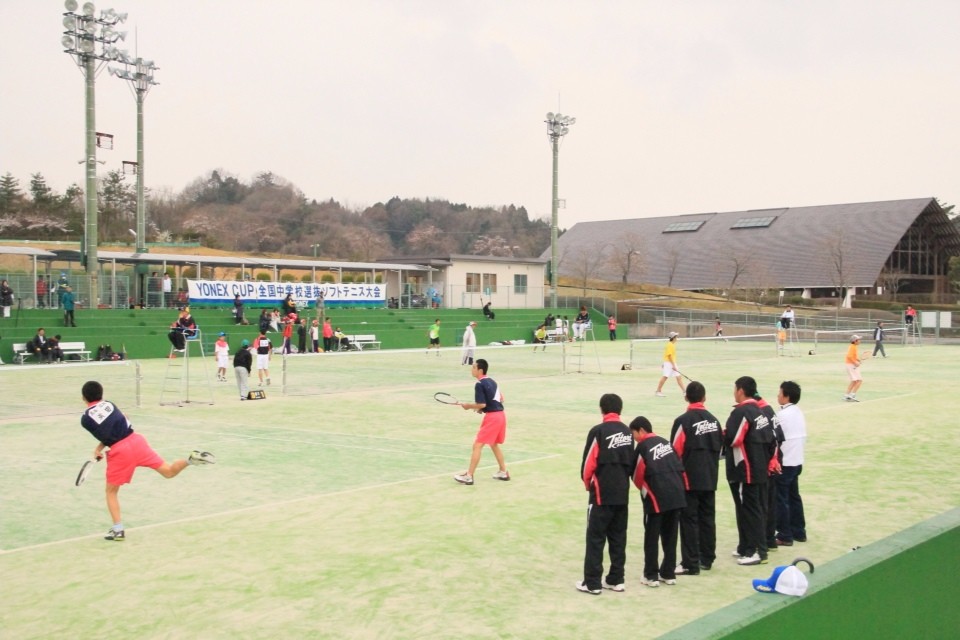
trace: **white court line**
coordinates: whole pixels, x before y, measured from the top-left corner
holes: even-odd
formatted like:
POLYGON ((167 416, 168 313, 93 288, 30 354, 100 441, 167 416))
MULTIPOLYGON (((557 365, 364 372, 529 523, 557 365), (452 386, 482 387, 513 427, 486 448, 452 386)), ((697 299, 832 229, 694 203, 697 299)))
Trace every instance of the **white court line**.
MULTIPOLYGON (((284 438, 212 431, 199 431, 192 429, 173 427, 166 427, 169 429, 214 436, 238 439, 257 440, 272 442, 312 445, 344 449, 358 449, 381 452, 391 454, 411 454, 430 457, 453 459, 462 459, 463 455, 455 456, 451 455, 435 454, 403 449, 371 448, 364 445, 353 445, 284 438)), ((425 441, 402 441, 417 443, 423 445, 425 441)), ((342 434, 336 434, 339 438, 342 434)))
MULTIPOLYGON (((137 531, 206 520, 226 516, 230 516, 265 509, 282 507, 319 498, 334 497, 372 490, 379 490, 390 487, 426 480, 449 477, 450 471, 439 474, 412 478, 391 482, 352 488, 328 493, 322 493, 310 495, 283 501, 251 506, 215 513, 195 516, 135 527, 128 528, 129 531, 137 531)), ((104 534, 91 534, 12 549, 0 549, 0 556, 29 551, 96 538, 101 538, 104 534)), ((552 454, 537 458, 510 463, 514 466, 561 457, 561 454, 552 454)), ((479 469, 492 469, 495 465, 485 465, 479 469)))
POLYGON ((858 404, 865 404, 899 399, 917 395, 920 395, 920 392, 915 391, 896 395, 891 395, 872 398, 865 400, 860 400, 856 403, 852 403, 842 400, 842 394, 838 392, 838 399, 836 404, 832 404, 815 408, 808 411, 804 411, 804 414, 813 413, 830 410, 834 410, 839 406, 854 406, 858 404))

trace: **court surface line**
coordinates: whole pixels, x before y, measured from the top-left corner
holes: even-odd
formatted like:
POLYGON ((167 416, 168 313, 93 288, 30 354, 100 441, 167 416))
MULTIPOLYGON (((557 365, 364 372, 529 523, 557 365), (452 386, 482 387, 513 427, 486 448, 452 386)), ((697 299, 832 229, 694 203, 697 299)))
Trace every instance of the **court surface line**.
MULTIPOLYGON (((264 509, 282 507, 319 498, 336 497, 371 490, 379 490, 390 487, 426 480, 449 477, 449 471, 428 476, 421 476, 390 482, 351 488, 327 493, 321 493, 309 495, 282 501, 245 507, 151 524, 128 528, 129 532, 169 526, 240 514, 264 509)), ((103 534, 90 534, 82 536, 11 549, 0 549, 0 556, 7 555, 91 539, 101 538, 103 534)), ((561 457, 563 454, 549 454, 542 457, 519 461, 515 463, 511 462, 511 467, 561 457)), ((484 465, 478 469, 492 469, 496 465, 484 465)))

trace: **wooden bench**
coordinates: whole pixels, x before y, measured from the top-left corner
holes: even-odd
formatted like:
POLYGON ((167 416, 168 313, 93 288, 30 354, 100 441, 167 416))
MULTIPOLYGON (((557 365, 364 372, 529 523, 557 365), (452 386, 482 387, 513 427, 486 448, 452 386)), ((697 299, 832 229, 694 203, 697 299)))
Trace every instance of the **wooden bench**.
POLYGON ((345 336, 349 339, 351 347, 355 346, 357 350, 362 350, 366 347, 378 349, 378 351, 381 347, 381 341, 376 340, 376 336, 373 334, 360 334, 356 335, 349 335, 345 336))
MULTIPOLYGON (((90 351, 86 349, 84 342, 60 342, 59 347, 63 354, 65 360, 67 355, 77 355, 81 361, 90 361, 90 351)), ((14 355, 14 360, 19 364, 24 364, 26 359, 37 354, 28 350, 27 343, 14 343, 12 347, 14 355)))

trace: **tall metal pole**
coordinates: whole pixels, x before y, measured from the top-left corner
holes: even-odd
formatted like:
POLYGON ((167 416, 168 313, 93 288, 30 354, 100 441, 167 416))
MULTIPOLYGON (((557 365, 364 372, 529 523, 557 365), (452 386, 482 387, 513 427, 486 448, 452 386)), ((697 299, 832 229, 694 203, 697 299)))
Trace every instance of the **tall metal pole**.
POLYGON ((96 150, 95 95, 96 59, 91 56, 83 56, 83 71, 85 79, 85 103, 86 107, 85 132, 86 178, 85 182, 86 210, 85 235, 85 270, 89 280, 89 306, 96 309, 99 302, 98 273, 98 195, 96 169, 97 163, 96 150))
POLYGON ((557 113, 548 112, 545 121, 548 125, 548 135, 551 141, 553 161, 552 190, 551 249, 550 299, 551 307, 557 308, 558 274, 557 244, 558 238, 558 211, 560 202, 558 194, 558 174, 559 142, 560 138, 569 132, 569 127, 576 122, 575 118, 557 113))
POLYGON ((84 3, 81 14, 74 13, 78 8, 78 0, 65 0, 64 5, 66 9, 61 23, 65 29, 61 42, 65 51, 74 59, 84 77, 85 87, 85 158, 85 212, 84 237, 81 249, 81 254, 89 280, 89 305, 95 309, 99 302, 98 225, 98 202, 96 169, 97 161, 96 153, 97 145, 95 106, 95 82, 98 68, 102 62, 117 59, 120 53, 113 44, 124 39, 127 34, 115 31, 115 27, 126 20, 126 14, 119 14, 112 9, 102 10, 99 18, 95 16, 96 8, 92 2, 84 3))
POLYGON ((551 229, 551 271, 550 284, 551 308, 557 308, 558 268, 557 248, 558 232, 558 178, 559 136, 551 136, 553 164, 552 179, 552 206, 551 229))
MULTIPOLYGON (((145 240, 146 234, 145 229, 146 207, 144 195, 144 174, 145 170, 144 159, 144 106, 145 92, 138 89, 136 91, 137 113, 137 184, 136 188, 137 208, 136 229, 137 233, 136 244, 136 253, 145 253, 145 240)), ((141 62, 138 58, 138 69, 141 62)))

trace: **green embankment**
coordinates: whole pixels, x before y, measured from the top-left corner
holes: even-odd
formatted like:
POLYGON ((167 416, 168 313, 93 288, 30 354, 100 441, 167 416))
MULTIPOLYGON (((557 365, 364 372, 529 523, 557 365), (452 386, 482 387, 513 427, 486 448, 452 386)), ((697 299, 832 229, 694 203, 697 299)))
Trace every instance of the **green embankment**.
MULTIPOLYGON (((76 310, 76 328, 64 327, 60 310, 23 310, 8 319, 0 320, 0 359, 7 363, 12 362, 12 344, 30 341, 39 327, 45 327, 47 336, 60 335, 65 342, 83 341, 94 356, 99 345, 108 343, 115 352, 126 351, 129 358, 160 358, 169 355, 170 344, 166 336, 171 323, 177 318, 177 309, 76 310)), ((468 321, 477 320, 477 344, 509 340, 532 340, 533 331, 548 313, 548 309, 498 309, 494 321, 486 320, 478 309, 341 309, 331 308, 327 313, 335 327, 340 326, 345 334, 374 334, 385 349, 425 347, 428 343, 427 332, 436 317, 441 320, 441 345, 458 346, 468 321)), ((241 338, 255 338, 260 309, 247 308, 248 326, 236 326, 229 308, 193 309, 192 313, 200 329, 205 349, 211 349, 220 330, 229 333, 231 347, 235 347, 241 338)), ((592 317, 597 339, 606 339, 606 322, 602 315, 594 312, 592 317)), ((553 310, 572 319, 577 315, 574 309, 553 310)), ((305 316, 312 321, 316 314, 310 309, 305 316)))

